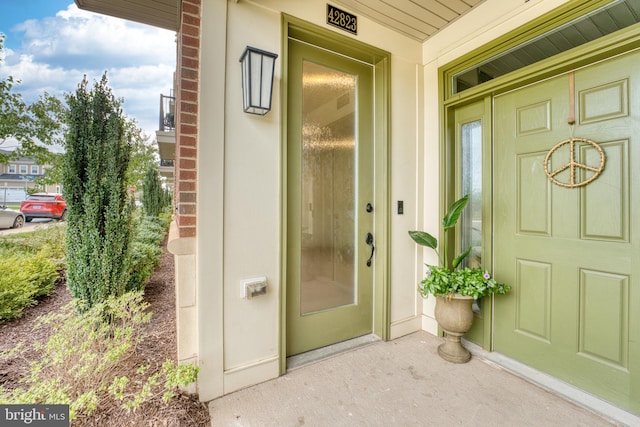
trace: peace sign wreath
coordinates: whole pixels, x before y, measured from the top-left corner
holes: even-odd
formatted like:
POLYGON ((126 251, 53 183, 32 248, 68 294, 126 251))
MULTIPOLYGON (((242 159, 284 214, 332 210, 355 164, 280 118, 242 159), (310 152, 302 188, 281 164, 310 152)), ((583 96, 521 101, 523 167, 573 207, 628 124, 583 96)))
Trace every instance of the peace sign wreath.
POLYGON ((596 179, 604 169, 605 159, 605 154, 602 148, 594 141, 584 138, 573 138, 573 137, 559 143, 548 152, 544 160, 544 167, 545 173, 552 182, 560 186, 568 188, 573 188, 585 185, 596 179), (575 161, 575 148, 576 143, 582 143, 591 145, 600 153, 600 161, 599 166, 595 167, 575 161), (554 171, 549 170, 551 158, 554 152, 566 144, 569 144, 570 156, 570 161, 554 171), (587 179, 580 181, 576 181, 576 169, 581 169, 593 172, 593 175, 587 179), (563 182, 556 179, 555 176, 568 169, 570 170, 570 183, 563 182))

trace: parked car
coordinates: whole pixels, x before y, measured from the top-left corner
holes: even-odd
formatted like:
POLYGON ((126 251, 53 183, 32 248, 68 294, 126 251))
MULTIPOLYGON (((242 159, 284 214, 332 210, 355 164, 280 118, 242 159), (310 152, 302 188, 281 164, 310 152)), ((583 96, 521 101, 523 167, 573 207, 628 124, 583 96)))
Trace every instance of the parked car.
POLYGON ((35 193, 27 196, 26 200, 21 202, 20 211, 24 214, 26 222, 30 222, 34 218, 51 218, 64 221, 66 218, 66 211, 67 205, 65 200, 61 194, 53 193, 35 193))
POLYGON ((0 205, 0 229, 9 228, 20 228, 24 225, 25 219, 24 215, 19 211, 9 208, 3 205, 0 205))

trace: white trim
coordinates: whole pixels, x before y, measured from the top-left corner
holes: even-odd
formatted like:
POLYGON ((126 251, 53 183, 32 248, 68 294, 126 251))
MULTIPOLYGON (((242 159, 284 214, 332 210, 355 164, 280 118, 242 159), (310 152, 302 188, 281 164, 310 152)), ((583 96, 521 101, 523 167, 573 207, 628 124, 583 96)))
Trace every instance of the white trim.
POLYGON ((264 382, 278 377, 279 373, 279 354, 266 359, 249 364, 233 368, 224 372, 224 394, 226 394, 264 382))
POLYGON ((408 334, 413 333, 422 329, 422 315, 418 315, 397 321, 396 321, 391 324, 390 335, 390 339, 392 340, 408 334))

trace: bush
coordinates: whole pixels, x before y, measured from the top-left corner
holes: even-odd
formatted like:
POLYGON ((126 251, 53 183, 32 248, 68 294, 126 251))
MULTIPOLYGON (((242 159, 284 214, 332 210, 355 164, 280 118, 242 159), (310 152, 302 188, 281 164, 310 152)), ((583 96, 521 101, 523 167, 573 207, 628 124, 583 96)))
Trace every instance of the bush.
POLYGON ((86 78, 78 87, 76 92, 67 96, 68 111, 63 176, 63 192, 68 204, 67 227, 67 285, 74 297, 85 300, 88 308, 101 302, 112 295, 122 295, 126 290, 130 247, 133 204, 128 195, 127 173, 131 152, 132 134, 122 113, 121 101, 116 98, 107 84, 106 74, 89 90, 86 78))
MULTIPOLYGON (((36 327, 46 324, 52 325, 54 332, 46 343, 36 343, 35 348, 39 356, 32 362, 29 375, 22 379, 24 386, 7 392, 0 387, 0 404, 70 404, 70 418, 75 419, 81 414, 89 415, 101 404, 110 401, 120 401, 125 409, 133 410, 150 397, 162 393, 165 403, 171 398, 176 387, 185 386, 195 381, 198 370, 194 365, 176 365, 170 360, 164 362, 161 372, 149 373, 147 367, 140 367, 134 378, 117 375, 119 363, 131 355, 144 338, 144 325, 150 321, 151 313, 147 312, 148 304, 142 302, 142 292, 129 292, 118 298, 111 297, 91 308, 79 307, 83 302, 76 299, 59 311, 39 318, 36 327)), ((0 354, 0 358, 13 358, 24 349, 19 344, 16 349, 0 354)))
POLYGON ((131 258, 131 267, 127 286, 127 290, 142 290, 146 282, 153 274, 160 262, 162 251, 156 244, 152 244, 139 241, 135 241, 132 245, 131 258))
POLYGON ((165 218, 153 217, 148 216, 139 218, 136 223, 136 229, 131 247, 129 277, 127 284, 127 290, 139 290, 143 289, 145 283, 152 275, 160 263, 162 252, 159 246, 162 242, 166 233, 168 223, 165 218))
POLYGON ((162 184, 157 167, 153 166, 148 169, 143 182, 142 189, 142 201, 146 215, 156 217, 160 215, 166 203, 167 199, 165 192, 162 188, 162 184))
POLYGON ((0 256, 4 257, 10 255, 19 254, 32 255, 42 251, 46 252, 62 269, 65 264, 65 254, 66 250, 65 237, 66 230, 64 224, 59 224, 37 229, 31 232, 26 232, 4 236, 0 240, 0 256))
POLYGON ((135 241, 158 245, 162 242, 166 231, 164 226, 161 223, 159 218, 155 217, 144 217, 138 224, 134 240, 135 241))
POLYGON ((34 255, 17 254, 8 256, 3 256, 0 260, 0 303, 0 320, 7 320, 20 317, 25 308, 36 304, 36 297, 47 295, 51 292, 59 275, 59 266, 55 260, 49 258, 43 250, 34 255))

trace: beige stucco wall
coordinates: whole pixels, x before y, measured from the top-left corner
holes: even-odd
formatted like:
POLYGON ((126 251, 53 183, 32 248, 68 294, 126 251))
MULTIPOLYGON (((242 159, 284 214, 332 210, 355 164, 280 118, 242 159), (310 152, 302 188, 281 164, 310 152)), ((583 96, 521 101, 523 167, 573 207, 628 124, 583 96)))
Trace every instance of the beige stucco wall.
MULTIPOLYGON (((486 0, 467 14, 427 40, 422 47, 423 54, 424 92, 424 147, 423 152, 425 168, 422 183, 424 190, 425 207, 420 222, 423 229, 438 236, 441 212, 437 207, 439 198, 440 176, 438 157, 441 123, 439 114, 438 69, 452 61, 512 30, 513 30, 569 1, 567 0, 541 0, 525 2, 516 2, 500 0, 486 0)), ((433 316, 435 298, 424 299, 422 325, 423 329, 432 333, 437 333, 437 324, 433 316)), ((432 251, 424 251, 424 263, 437 263, 437 259, 432 251)))
MULTIPOLYGON (((229 2, 222 0, 207 0, 202 3, 202 20, 198 163, 198 232, 196 248, 197 348, 201 371, 199 383, 200 399, 205 400, 278 376, 281 344, 280 303, 281 266, 282 140, 280 95, 282 56, 277 60, 272 111, 263 117, 242 113, 239 57, 247 45, 281 54, 281 12, 336 31, 325 24, 326 1, 264 0, 229 2), (266 275, 269 287, 267 295, 250 300, 240 299, 240 280, 266 275)), ((431 253, 422 253, 407 236, 407 230, 419 228, 437 234, 440 222, 438 153, 439 147, 438 67, 562 4, 567 0, 540 0, 524 3, 486 0, 479 7, 427 41, 424 45, 395 33, 361 16, 356 39, 391 52, 391 153, 390 216, 391 338, 422 328, 435 334, 436 324, 433 318, 433 299, 421 300, 414 289, 423 274, 423 262, 436 262, 431 253), (398 199, 405 202, 405 215, 397 215, 394 210, 398 199)))
MULTIPOLYGON (((208 0, 202 4, 201 73, 198 161, 198 202, 197 273, 199 362, 201 369, 199 384, 200 399, 205 400, 278 376, 280 356, 281 312, 280 299, 281 267, 281 110, 280 93, 282 58, 277 59, 272 111, 263 117, 242 113, 239 57, 247 45, 281 54, 281 13, 286 13, 327 28, 325 21, 326 1, 282 1, 276 0, 228 2, 224 0, 208 0), (240 280, 266 275, 269 287, 266 295, 249 300, 240 298, 240 280)), ((391 196, 393 211, 391 218, 391 302, 392 337, 418 330, 421 326, 421 301, 414 290, 418 272, 417 251, 405 232, 416 227, 419 208, 418 171, 421 167, 419 154, 422 129, 422 77, 421 45, 359 16, 359 40, 391 52, 391 105, 391 196), (396 200, 404 200, 405 215, 394 214, 396 200)))

